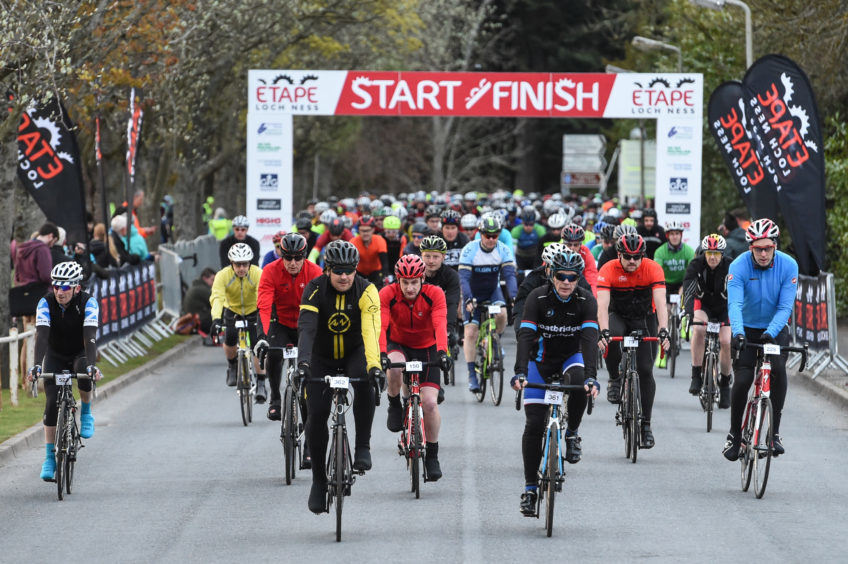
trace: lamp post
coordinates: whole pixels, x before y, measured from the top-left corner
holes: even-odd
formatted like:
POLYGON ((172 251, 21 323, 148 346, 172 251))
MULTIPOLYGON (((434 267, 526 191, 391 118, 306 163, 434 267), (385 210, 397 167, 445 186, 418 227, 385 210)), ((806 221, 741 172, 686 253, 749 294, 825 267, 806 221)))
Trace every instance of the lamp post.
POLYGON ((753 62, 752 29, 751 11, 747 4, 739 0, 690 0, 691 3, 699 6, 721 11, 726 4, 736 6, 742 8, 745 14, 746 53, 746 68, 750 68, 753 62))
POLYGON ((661 41, 640 36, 635 36, 632 41, 633 48, 643 51, 648 51, 665 50, 675 52, 677 56, 677 72, 682 73, 682 52, 680 48, 674 45, 661 41))

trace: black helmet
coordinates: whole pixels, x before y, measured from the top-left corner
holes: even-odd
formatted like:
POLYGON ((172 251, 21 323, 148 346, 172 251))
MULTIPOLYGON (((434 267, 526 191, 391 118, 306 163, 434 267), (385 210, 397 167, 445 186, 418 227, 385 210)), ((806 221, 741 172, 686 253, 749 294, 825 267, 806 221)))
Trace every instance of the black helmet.
POLYGON ((610 241, 614 241, 614 233, 618 225, 609 224, 605 224, 602 228, 600 232, 600 236, 602 240, 610 241))
POLYGON ((298 233, 288 233, 281 238, 281 248, 284 255, 289 255, 304 256, 307 246, 307 242, 305 238, 298 233))
POLYGON ((426 208, 425 213, 425 218, 428 220, 432 218, 440 218, 441 212, 438 206, 434 205, 431 205, 426 208))
POLYGON ((645 255, 646 247, 643 237, 636 233, 628 233, 621 236, 616 243, 616 250, 618 253, 635 255, 645 255))
POLYGON ((657 213, 656 209, 652 208, 645 208, 643 211, 642 215, 643 219, 646 217, 651 217, 655 219, 656 221, 657 217, 657 213))
POLYGON ((534 208, 529 206, 524 208, 520 217, 523 224, 535 224, 536 220, 536 212, 534 208))
POLYGON ((296 228, 299 230, 310 230, 312 226, 312 221, 308 218, 299 218, 296 222, 296 228))
POLYGON ((564 249, 554 254, 551 258, 549 266, 550 272, 554 273, 558 271, 573 271, 581 275, 585 267, 585 262, 581 255, 568 249, 564 249))
POLYGON ((340 218, 336 216, 329 224, 328 229, 330 234, 336 236, 341 236, 345 229, 344 221, 340 218))
POLYGON ((324 259, 326 266, 330 267, 339 266, 356 266, 359 262, 359 253, 356 247, 350 242, 341 240, 337 240, 328 244, 324 252, 324 259))

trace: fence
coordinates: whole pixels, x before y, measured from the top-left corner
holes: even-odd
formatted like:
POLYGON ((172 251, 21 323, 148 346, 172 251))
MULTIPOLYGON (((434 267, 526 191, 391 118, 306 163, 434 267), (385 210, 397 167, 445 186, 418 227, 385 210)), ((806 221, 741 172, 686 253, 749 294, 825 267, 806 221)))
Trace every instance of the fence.
POLYGON ((173 244, 163 244, 159 246, 160 258, 159 262, 162 293, 163 310, 173 317, 179 316, 182 298, 185 289, 190 285, 192 281, 199 277, 204 268, 211 267, 217 272, 220 268, 219 243, 214 236, 207 235, 198 237, 189 241, 179 241, 173 244))
MULTIPOLYGON (((813 380, 827 368, 834 367, 848 374, 848 362, 839 354, 838 347, 835 289, 833 273, 822 272, 817 277, 800 275, 797 284, 795 304, 792 317, 792 333, 795 343, 806 342, 813 353, 807 364, 812 373, 813 380)), ((789 360, 788 366, 796 366, 800 361, 800 355, 789 360)))

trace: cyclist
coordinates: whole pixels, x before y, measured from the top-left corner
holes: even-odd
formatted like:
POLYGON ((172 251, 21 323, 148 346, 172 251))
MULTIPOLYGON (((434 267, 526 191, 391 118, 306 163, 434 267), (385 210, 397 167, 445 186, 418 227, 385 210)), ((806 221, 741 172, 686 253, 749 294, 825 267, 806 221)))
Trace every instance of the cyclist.
POLYGON ((283 237, 287 233, 284 231, 279 231, 273 235, 272 240, 274 248, 266 253, 262 260, 260 267, 264 269, 269 264, 280 258, 283 255, 280 247, 280 243, 283 237))
POLYGON ((540 265, 540 258, 539 241, 546 234, 546 230, 540 225, 536 223, 536 210, 528 205, 522 212, 520 218, 522 223, 516 226, 512 229, 511 233, 515 246, 516 266, 519 271, 531 270, 540 265))
MULTIPOLYGON (((257 343, 263 338, 258 335, 257 326, 258 321, 257 300, 258 288, 262 270, 250 262, 254 257, 253 251, 247 244, 237 243, 230 248, 228 255, 231 265, 220 270, 216 275, 212 287, 210 299, 212 320, 211 334, 215 335, 219 334, 223 326, 226 330, 223 348, 228 364, 226 383, 231 387, 236 386, 237 370, 237 353, 238 331, 234 324, 236 314, 245 317, 247 321, 250 343, 257 343)), ((257 377, 256 402, 262 404, 266 401, 265 378, 264 372, 259 368, 258 359, 254 358, 257 377)))
MULTIPOLYGON (((414 255, 404 255, 398 262, 395 268, 396 283, 387 286, 380 291, 382 330, 380 334, 380 346, 386 368, 388 362, 394 363, 415 360, 426 362, 438 360, 440 367, 431 366, 422 371, 420 393, 424 417, 424 429, 427 440, 424 464, 430 481, 437 481, 442 475, 438 458, 438 437, 441 421, 437 401, 441 380, 438 368, 448 373, 452 364, 447 352, 447 308, 444 292, 437 286, 424 283, 425 265, 421 257, 414 255)), ((402 369, 391 369, 387 371, 388 381, 387 396, 388 402, 387 426, 390 432, 400 432, 404 424, 400 395, 402 380, 402 369)))
POLYGON ((456 322, 460 313, 459 306, 461 295, 460 280, 457 272, 444 264, 448 245, 440 236, 431 235, 423 239, 420 246, 421 250, 421 257, 425 266, 425 282, 438 286, 443 290, 448 310, 447 320, 448 346, 452 348, 458 341, 456 322))
POLYGON ((317 241, 318 234, 311 228, 312 224, 310 218, 302 217, 297 220, 295 226, 297 232, 305 238, 307 242, 307 255, 311 250, 317 241))
POLYGON ((477 232, 479 219, 475 214, 467 213, 461 217, 460 221, 460 225, 464 234, 472 241, 475 237, 477 232))
POLYGON ((596 240, 600 242, 591 248, 592 254, 596 261, 598 269, 600 269, 601 265, 599 261, 601 254, 608 249, 614 249, 615 242, 614 233, 617 224, 605 223, 600 231, 596 240))
POLYGON ((597 281, 598 271, 593 257, 590 250, 583 244, 585 236, 585 231, 583 227, 575 223, 571 223, 563 228, 561 232, 562 241, 571 251, 579 253, 584 261, 585 267, 583 275, 591 287, 593 294, 597 294, 597 281))
POLYGON ((653 208, 647 208, 642 211, 642 216, 637 227, 637 231, 643 238, 646 244, 646 254, 648 258, 653 259, 656 251, 666 240, 666 236, 663 227, 659 226, 657 222, 657 211, 653 208))
POLYGON ((350 241, 354 237, 351 231, 346 227, 344 219, 340 217, 333 217, 327 225, 327 229, 319 236, 315 244, 309 254, 308 259, 317 263, 325 247, 330 243, 337 240, 350 241))
MULTIPOLYGON (((666 294, 668 300, 672 294, 681 294, 682 285, 687 266, 695 255, 695 250, 682 241, 684 226, 680 221, 669 221, 665 227, 665 234, 667 241, 659 246, 652 259, 662 267, 665 276, 666 294)), ((659 355, 654 364, 660 368, 665 368, 667 363, 667 357, 659 355)))
MULTIPOLYGON (((788 321, 793 308, 797 286, 798 268, 796 261, 787 254, 776 250, 779 233, 779 227, 770 219, 763 218, 752 222, 745 232, 750 250, 738 256, 730 265, 727 280, 728 310, 732 333, 732 345, 740 353, 734 364, 734 380, 731 396, 731 424, 723 454, 729 460, 738 460, 740 446, 740 428, 749 390, 753 382, 757 350, 745 348, 746 342, 761 343, 776 343, 783 346, 789 345, 788 321)), ((778 456, 785 452, 779 433, 782 412, 787 390, 786 353, 771 358, 771 398, 774 409, 774 424, 773 455, 778 456)))
MULTIPOLYGON (((705 322, 712 320, 728 321, 726 279, 732 260, 724 255, 727 247, 725 239, 721 235, 711 234, 704 237, 701 243, 702 254, 694 258, 687 268, 684 280, 687 311, 692 311, 694 321, 705 322)), ((720 372, 719 389, 720 393, 719 408, 726 409, 730 406, 730 372, 731 364, 730 351, 731 327, 727 325, 720 328, 720 352, 719 356, 720 372)), ((698 396, 702 385, 702 367, 705 342, 705 326, 691 326, 692 340, 692 376, 689 393, 698 396)))
MULTIPOLYGON (((101 375, 94 363, 97 357, 96 336, 99 320, 98 302, 80 287, 84 272, 82 266, 75 262, 62 262, 53 267, 50 274, 52 286, 50 292, 39 300, 36 311, 35 364, 28 372, 28 382, 38 377, 42 372, 57 373, 67 370, 76 373, 86 373, 99 381, 101 375)), ((45 457, 40 476, 44 481, 54 481, 56 466, 54 449, 57 419, 57 400, 58 394, 54 380, 44 379, 45 401, 43 419, 45 446, 45 457)), ((93 437, 95 420, 91 411, 91 396, 92 384, 90 380, 77 380, 81 400, 80 433, 81 438, 93 437)))
MULTIPOLYGON (((598 260, 597 267, 600 273, 601 268, 608 262, 618 258, 618 252, 616 249, 616 243, 607 248, 603 250, 598 260)), ((622 235, 629 233, 636 233, 636 229, 633 225, 622 224, 616 226, 613 231, 613 238, 617 244, 622 235)))
POLYGON ((481 221, 480 231, 482 235, 481 239, 472 241, 463 248, 460 259, 459 273, 463 297, 466 309, 464 316, 464 351, 468 366, 469 388, 474 394, 480 390, 474 359, 480 320, 479 310, 474 308, 473 300, 480 302, 489 301, 494 305, 501 305, 501 312, 496 315, 496 331, 501 335, 507 323, 507 317, 504 297, 499 284, 501 276, 505 280, 508 299, 513 299, 517 292, 514 257, 511 248, 497 239, 502 229, 499 219, 493 215, 481 221))
MULTIPOLYGON (((567 374, 566 384, 581 385, 596 398, 600 386, 595 378, 598 331, 597 316, 597 302, 590 291, 577 287, 584 267, 583 260, 579 254, 568 249, 553 253, 548 262, 549 283, 530 292, 521 318, 512 388, 520 390, 520 378, 539 384, 550 381, 555 374, 567 374)), ((524 391, 525 426, 522 441, 525 482, 525 490, 521 497, 520 511, 527 516, 534 516, 537 496, 537 472, 542 454, 542 444, 547 408, 544 402, 544 390, 530 388, 524 391)), ((588 401, 585 393, 570 393, 568 399, 568 423, 565 435, 566 449, 565 458, 571 465, 579 462, 582 454, 581 439, 577 433, 588 401)))
MULTIPOLYGON (((611 336, 624 336, 635 330, 643 330, 647 336, 659 336, 663 349, 668 350, 667 313, 663 270, 653 261, 645 257, 646 244, 639 234, 631 233, 621 236, 616 245, 618 260, 608 262, 600 271, 598 281, 598 322, 601 334, 599 346, 602 351, 609 346, 606 362, 610 377, 606 398, 612 403, 620 403, 621 377, 618 366, 622 355, 620 347, 609 347, 611 336)), ((652 408, 655 394, 655 383, 652 371, 656 351, 651 342, 641 342, 638 349, 637 360, 643 416, 641 434, 642 448, 651 449, 655 442, 651 427, 652 408)))
MULTIPOLYGON (((336 241, 329 244, 325 252, 325 273, 308 283, 303 294, 298 322, 298 375, 305 379, 309 416, 306 422, 306 440, 316 454, 312 461, 313 482, 308 501, 309 510, 315 513, 324 512, 327 491, 326 456, 328 440, 328 422, 332 399, 328 386, 321 378, 342 371, 349 377, 378 379, 383 380, 379 346, 380 324, 380 302, 376 287, 355 272, 360 257, 357 249, 350 242, 336 241)), ((354 395, 353 410, 356 433, 353 467, 358 471, 371 470, 370 439, 375 407, 375 396, 370 382, 353 383, 354 395)))
MULTIPOLYGON (((322 274, 322 270, 313 262, 305 259, 307 247, 306 239, 298 233, 290 233, 283 236, 280 242, 282 256, 262 270, 258 288, 257 304, 261 323, 262 334, 267 335, 267 340, 260 340, 254 347, 258 358, 268 352, 267 372, 270 383, 270 399, 267 417, 271 420, 281 420, 281 394, 280 389, 282 377, 283 355, 279 350, 267 352, 267 346, 283 347, 289 344, 298 345, 297 325, 302 295, 307 283, 322 274)), ((306 421, 306 405, 302 403, 301 410, 306 421)))
POLYGON ((548 217, 547 221, 548 231, 539 241, 539 248, 542 249, 550 244, 562 241, 562 230, 568 222, 568 215, 561 211, 557 211, 548 217))
POLYGON ((420 256, 420 244, 424 237, 430 234, 429 229, 425 223, 417 222, 411 227, 411 239, 404 248, 402 254, 404 255, 411 254, 420 256))
POLYGON ((394 215, 390 215, 385 218, 383 223, 384 227, 384 231, 383 235, 387 245, 387 272, 393 272, 394 266, 401 255, 401 251, 405 245, 403 236, 401 238, 401 220, 394 215))
POLYGON ((441 233, 441 238, 445 241, 447 249, 445 256, 444 263, 456 271, 459 264, 459 259, 462 248, 469 242, 469 238, 465 233, 461 231, 459 226, 461 218, 458 212, 452 209, 447 209, 441 213, 442 224, 441 233))
POLYGON ((253 257, 250 262, 255 265, 259 266, 260 244, 261 243, 247 233, 250 225, 248 218, 243 215, 237 215, 232 222, 232 229, 233 233, 222 240, 219 245, 219 255, 221 268, 226 268, 230 263, 228 257, 228 253, 231 247, 238 243, 242 243, 247 244, 253 253, 253 257))
POLYGON ((378 288, 382 287, 384 278, 389 274, 388 265, 386 240, 381 236, 374 233, 376 223, 374 218, 368 214, 360 218, 358 235, 350 241, 359 251, 360 259, 356 272, 373 283, 378 288))
POLYGON ((430 205, 425 211, 425 222, 431 234, 432 233, 439 233, 442 227, 441 216, 441 211, 439 207, 435 205, 430 205))

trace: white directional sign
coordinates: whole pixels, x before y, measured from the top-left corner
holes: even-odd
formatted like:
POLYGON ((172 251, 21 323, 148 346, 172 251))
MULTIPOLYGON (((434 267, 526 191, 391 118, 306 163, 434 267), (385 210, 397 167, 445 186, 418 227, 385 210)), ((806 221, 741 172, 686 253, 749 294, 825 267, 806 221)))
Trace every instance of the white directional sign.
POLYGON ((588 153, 602 154, 606 148, 606 140, 604 135, 600 134, 565 134, 563 137, 563 151, 564 155, 575 153, 585 154, 588 153))
POLYGON ((563 164, 562 169, 565 171, 594 171, 603 172, 606 168, 607 162, 603 155, 599 154, 586 154, 572 153, 563 155, 563 164))

